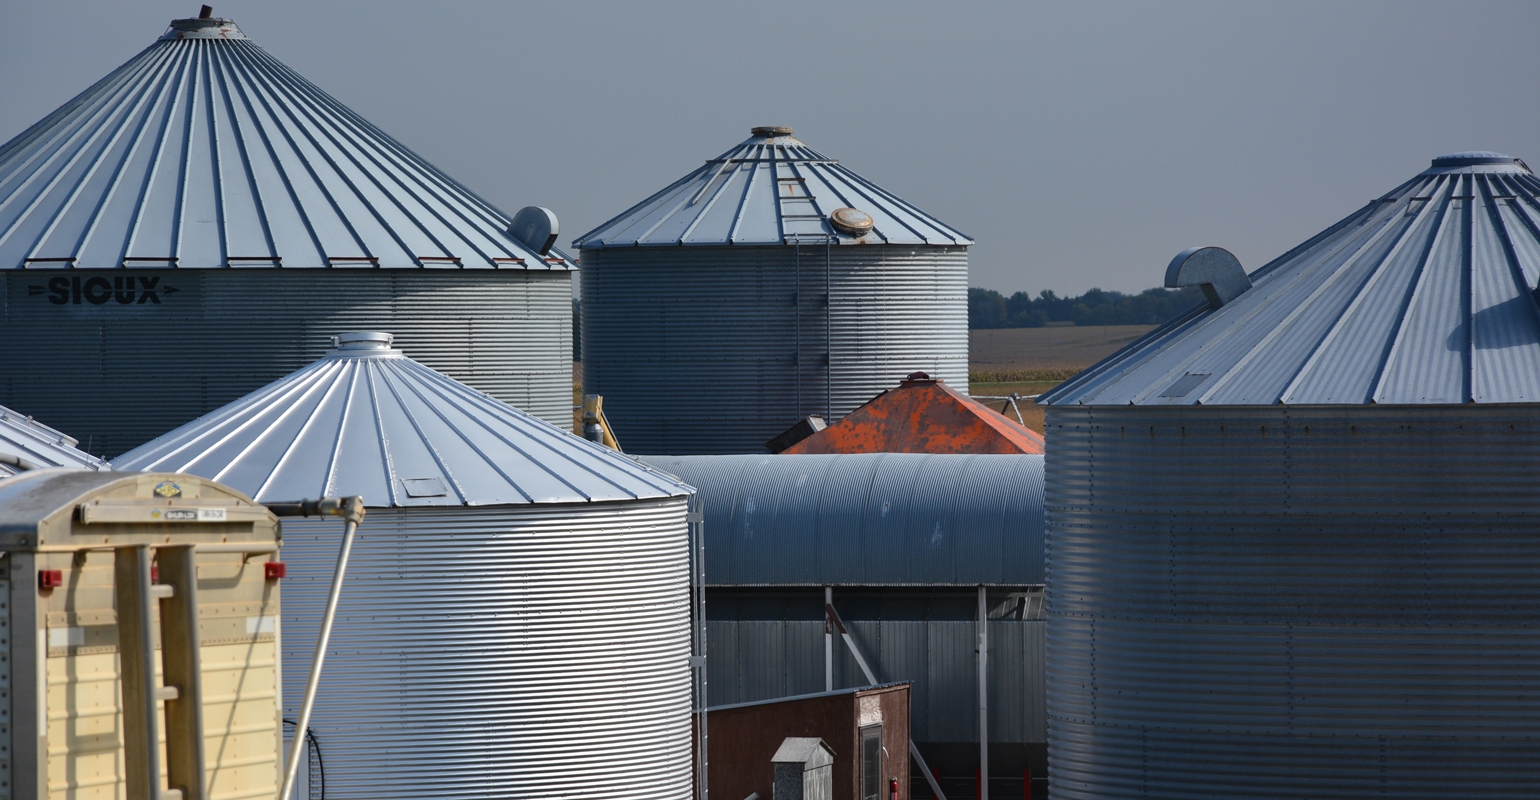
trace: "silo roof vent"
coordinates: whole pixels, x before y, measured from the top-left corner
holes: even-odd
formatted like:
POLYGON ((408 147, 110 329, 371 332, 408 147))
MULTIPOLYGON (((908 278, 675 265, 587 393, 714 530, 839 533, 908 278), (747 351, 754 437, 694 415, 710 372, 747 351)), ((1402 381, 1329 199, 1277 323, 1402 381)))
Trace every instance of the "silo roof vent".
POLYGON ((1527 166, 1521 159, 1504 154, 1488 151, 1464 151, 1434 158, 1431 163, 1432 168, 1444 168, 1489 165, 1516 165, 1528 172, 1527 166))
POLYGON ((789 137, 793 135, 794 129, 789 126, 756 126, 751 129, 751 135, 757 137, 789 137))
POLYGON ((332 338, 333 349, 327 352, 328 357, 386 356, 401 356, 401 350, 392 349, 393 335, 385 332, 351 332, 337 335, 332 338))
POLYGON ((232 19, 212 17, 213 8, 204 4, 198 17, 192 18, 172 20, 167 31, 162 35, 161 40, 194 39, 214 39, 243 40, 247 38, 239 29, 232 19))
POLYGON ((1540 183, 1520 158, 1486 151, 1467 151, 1436 157, 1430 168, 1247 276, 1233 257, 1216 247, 1185 252, 1172 266, 1167 285, 1203 285, 1210 302, 1188 311, 1038 399, 1039 405, 1302 405, 1540 403, 1540 308, 1535 299, 1540 276, 1540 183), (1187 264, 1207 251, 1205 264, 1187 264))

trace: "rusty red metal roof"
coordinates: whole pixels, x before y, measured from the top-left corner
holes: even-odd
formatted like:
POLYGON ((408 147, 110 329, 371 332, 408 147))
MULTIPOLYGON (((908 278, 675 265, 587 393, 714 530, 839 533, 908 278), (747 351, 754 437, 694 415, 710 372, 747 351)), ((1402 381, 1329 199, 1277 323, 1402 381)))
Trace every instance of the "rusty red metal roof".
POLYGON ((1040 454, 1044 452, 1044 437, 923 373, 915 373, 894 389, 883 392, 833 425, 784 450, 784 454, 817 454, 862 453, 1040 454))

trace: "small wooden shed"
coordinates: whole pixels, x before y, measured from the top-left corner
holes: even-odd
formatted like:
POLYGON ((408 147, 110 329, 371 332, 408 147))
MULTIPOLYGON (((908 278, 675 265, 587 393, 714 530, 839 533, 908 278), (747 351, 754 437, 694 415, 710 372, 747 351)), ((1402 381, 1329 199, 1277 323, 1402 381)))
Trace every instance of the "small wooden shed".
POLYGON ((833 754, 833 800, 889 800, 891 784, 897 782, 899 800, 908 800, 910 775, 909 738, 910 684, 902 682, 715 707, 707 709, 709 761, 708 781, 711 797, 742 799, 757 791, 761 798, 775 798, 776 757, 789 737, 821 739, 833 754))

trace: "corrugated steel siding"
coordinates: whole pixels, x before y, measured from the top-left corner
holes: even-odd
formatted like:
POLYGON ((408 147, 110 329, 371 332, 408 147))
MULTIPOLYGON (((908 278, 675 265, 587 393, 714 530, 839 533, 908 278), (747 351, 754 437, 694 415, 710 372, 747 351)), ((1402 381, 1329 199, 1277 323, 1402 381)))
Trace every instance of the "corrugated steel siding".
POLYGON ((6 368, 0 372, 0 404, 33 410, 43 421, 76 437, 93 452, 117 455, 302 367, 323 355, 333 334, 377 329, 396 334, 395 344, 426 365, 559 426, 572 425, 570 273, 525 271, 261 270, 31 270, 6 273, 0 304, 0 338, 6 345, 6 368), (156 281, 158 303, 141 302, 142 290, 131 304, 51 303, 50 279, 96 278, 156 281))
MULTIPOLYGON (((324 756, 326 795, 337 800, 512 797, 683 798, 691 797, 690 616, 684 498, 658 501, 536 508, 372 510, 358 533, 312 721, 324 756)), ((284 585, 283 627, 285 715, 297 713, 340 538, 339 521, 285 521, 283 558, 289 565, 284 585)))
POLYGON ((818 245, 749 247, 640 247, 583 250, 583 311, 584 391, 605 395, 605 411, 624 447, 631 452, 692 454, 764 452, 764 442, 807 414, 823 414, 831 423, 917 370, 967 391, 967 248, 914 246, 827 246, 818 245))
POLYGON ((643 462, 676 476, 699 491, 706 516, 706 579, 709 585, 1022 585, 1043 583, 1043 456, 1024 455, 844 454, 840 455, 714 456, 644 456, 643 462))
POLYGON ((1540 494, 1540 406, 1464 407, 1048 408, 1048 698, 1051 778, 1054 798, 1337 797, 1522 797, 1540 781, 1540 626, 1540 494))
MULTIPOLYGON (((977 742, 977 624, 972 621, 940 620, 845 620, 856 642, 881 681, 911 681, 911 737, 920 742, 977 742)), ((795 620, 712 620, 707 623, 710 704, 714 706, 824 691, 823 621, 795 620)), ((989 692, 991 741, 998 743, 1040 743, 1045 741, 1043 621, 990 620, 989 692)), ((864 687, 866 680, 843 643, 835 639, 835 688, 864 687)))

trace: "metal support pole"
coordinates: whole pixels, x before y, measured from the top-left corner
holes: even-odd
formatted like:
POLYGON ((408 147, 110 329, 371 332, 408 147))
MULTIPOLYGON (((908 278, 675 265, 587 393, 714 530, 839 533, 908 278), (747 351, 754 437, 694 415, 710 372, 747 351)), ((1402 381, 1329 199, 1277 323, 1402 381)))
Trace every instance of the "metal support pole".
POLYGON ((344 516, 346 520, 344 534, 309 674, 300 714, 298 718, 278 800, 288 800, 296 777, 305 736, 312 713, 320 676, 357 527, 364 515, 363 499, 355 496, 339 501, 322 500, 320 513, 344 516))
POLYGON ((989 766, 988 706, 987 699, 988 612, 985 586, 980 585, 977 590, 978 603, 977 664, 979 740, 980 752, 980 781, 979 795, 982 800, 988 800, 989 766))
MULTIPOLYGON (((830 614, 826 613, 825 638, 824 637, 825 651, 825 691, 833 691, 833 634, 834 630, 830 614)), ((825 586, 825 599, 826 609, 832 609, 832 586, 825 586)))
POLYGON ((156 708, 157 693, 152 615, 154 601, 151 591, 151 550, 145 545, 115 548, 115 588, 118 623, 123 722, 125 785, 126 800, 160 800, 159 780, 160 772, 159 719, 156 708))
MULTIPOLYGON (((878 682, 873 671, 869 666, 831 603, 826 603, 826 625, 832 624, 839 633, 870 685, 876 685, 878 682)), ((909 752, 926 779, 936 798, 947 800, 937 781, 911 738, 909 742, 909 752)))
POLYGON ((181 545, 158 548, 158 562, 161 582, 172 587, 172 595, 160 601, 163 685, 174 688, 174 692, 166 692, 165 711, 168 785, 181 791, 181 800, 204 800, 207 796, 204 728, 202 714, 204 701, 201 678, 200 635, 195 545, 181 545))

